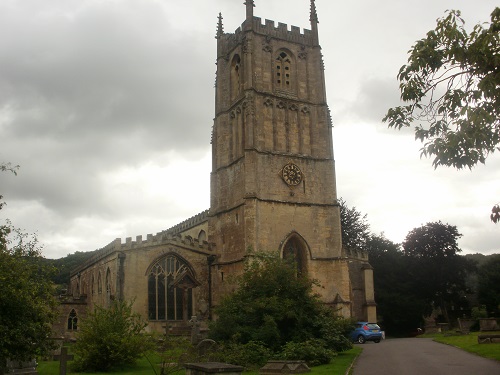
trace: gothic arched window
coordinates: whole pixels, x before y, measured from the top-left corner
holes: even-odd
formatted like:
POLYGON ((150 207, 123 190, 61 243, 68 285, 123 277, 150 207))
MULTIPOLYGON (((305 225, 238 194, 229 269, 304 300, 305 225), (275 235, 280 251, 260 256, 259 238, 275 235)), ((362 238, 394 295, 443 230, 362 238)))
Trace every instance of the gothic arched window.
POLYGON ((205 231, 204 230, 200 230, 199 234, 198 235, 198 239, 199 243, 203 243, 203 241, 206 241, 207 236, 205 231))
POLYGON ((111 273, 109 268, 108 267, 106 274, 105 287, 106 285, 106 292, 109 296, 111 293, 111 273))
POLYGON ((307 258, 307 251, 303 242, 300 238, 296 236, 292 236, 285 244, 282 255, 284 259, 292 261, 296 264, 297 269, 297 273, 302 273, 307 272, 306 266, 307 258))
POLYGON ((155 262, 150 268, 148 275, 148 316, 150 320, 183 320, 192 315, 193 306, 192 305, 192 286, 189 282, 195 280, 188 264, 173 254, 169 254, 155 262))
POLYGON ((102 282, 101 275, 100 271, 99 271, 97 283, 98 294, 102 294, 102 282))
POLYGON ((233 100, 240 94, 241 88, 241 59, 240 57, 237 53, 233 58, 231 64, 231 74, 230 78, 231 92, 231 100, 233 100))
POLYGON ((279 89, 292 90, 292 60, 290 56, 285 51, 281 51, 278 55, 275 61, 275 87, 279 89))
POLYGON ((74 309, 72 309, 68 317, 68 321, 67 328, 69 330, 77 330, 77 326, 78 320, 76 312, 74 309))

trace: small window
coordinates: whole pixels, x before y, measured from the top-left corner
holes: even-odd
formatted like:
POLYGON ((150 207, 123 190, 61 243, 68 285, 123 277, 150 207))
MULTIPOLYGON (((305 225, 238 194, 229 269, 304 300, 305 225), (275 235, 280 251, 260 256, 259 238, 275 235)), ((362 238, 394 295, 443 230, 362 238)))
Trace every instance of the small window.
POLYGON ((73 331, 77 330, 77 326, 78 320, 76 312, 74 309, 72 309, 68 317, 68 322, 67 329, 73 331))

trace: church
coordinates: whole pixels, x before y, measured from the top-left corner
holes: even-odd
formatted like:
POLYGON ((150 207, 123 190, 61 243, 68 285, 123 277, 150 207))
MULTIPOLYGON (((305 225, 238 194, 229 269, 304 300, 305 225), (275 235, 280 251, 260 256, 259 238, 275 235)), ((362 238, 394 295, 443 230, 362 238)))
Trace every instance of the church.
POLYGON ((117 239, 96 252, 90 259, 72 271, 67 295, 61 305, 61 321, 55 326, 56 334, 71 338, 78 328, 78 321, 96 305, 107 306, 115 299, 135 300, 133 309, 148 322, 148 331, 164 331, 165 326, 181 329, 187 327, 193 315, 203 323, 213 318, 215 309, 223 296, 235 290, 234 277, 242 273, 245 261, 254 251, 279 253, 281 257, 294 259, 300 272, 319 281, 321 287, 316 289, 324 302, 340 315, 368 321, 377 321, 373 285, 373 270, 365 253, 343 248, 341 239, 340 208, 337 199, 335 165, 332 142, 332 125, 326 98, 325 75, 318 33, 318 17, 314 0, 310 0, 310 30, 279 23, 254 16, 255 0, 245 0, 245 20, 234 33, 224 32, 222 17, 219 13, 216 37, 217 44, 215 102, 215 114, 212 130, 212 164, 210 188, 210 208, 164 231, 134 238, 117 239))

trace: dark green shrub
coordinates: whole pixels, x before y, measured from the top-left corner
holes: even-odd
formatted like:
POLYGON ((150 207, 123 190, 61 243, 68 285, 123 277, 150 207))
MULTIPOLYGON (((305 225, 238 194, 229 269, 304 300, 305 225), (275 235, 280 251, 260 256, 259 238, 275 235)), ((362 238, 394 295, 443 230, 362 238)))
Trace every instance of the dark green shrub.
POLYGON ((320 337, 325 343, 326 347, 336 352, 342 352, 352 348, 351 340, 348 338, 350 333, 355 327, 354 322, 350 319, 332 316, 332 312, 328 310, 324 312, 327 316, 321 319, 320 337))
POLYGON ((133 364, 138 359, 147 351, 152 348, 152 341, 142 332, 146 325, 140 315, 132 312, 133 302, 128 303, 124 301, 113 301, 111 308, 96 307, 80 325, 76 343, 73 347, 75 358, 73 365, 75 371, 106 371, 116 366, 133 364))
POLYGON ((222 348, 217 359, 220 361, 236 365, 242 366, 248 369, 254 369, 262 367, 271 357, 273 353, 261 342, 251 341, 245 344, 242 344, 234 342, 225 344, 222 348))
POLYGON ((296 342, 289 342, 284 345, 282 352, 277 355, 275 359, 288 360, 303 360, 311 367, 329 363, 336 355, 334 351, 326 348, 326 344, 325 341, 318 339, 307 340, 307 341, 298 343, 296 342))
POLYGON ((323 304, 318 295, 313 290, 319 285, 305 275, 297 274, 297 265, 270 254, 256 254, 249 258, 244 273, 238 280, 239 288, 220 303, 216 311, 218 317, 216 321, 211 324, 210 337, 220 343, 236 342, 242 344, 252 341, 262 342, 265 346, 274 352, 280 351, 282 346, 289 342, 301 342, 316 338, 325 340, 328 345, 333 345, 336 350, 344 350, 350 348, 343 336, 344 326, 343 320, 335 317, 332 311, 323 304))

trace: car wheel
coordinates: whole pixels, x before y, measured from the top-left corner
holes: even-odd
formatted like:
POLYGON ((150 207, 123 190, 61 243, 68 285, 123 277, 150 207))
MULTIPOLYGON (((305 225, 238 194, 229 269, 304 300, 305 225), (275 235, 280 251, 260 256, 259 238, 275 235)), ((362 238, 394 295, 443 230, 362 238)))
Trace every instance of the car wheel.
POLYGON ((366 341, 365 337, 363 335, 359 335, 357 339, 357 342, 361 344, 364 344, 366 341))
POLYGON ((379 339, 374 340, 375 343, 380 343, 381 340, 379 339))

